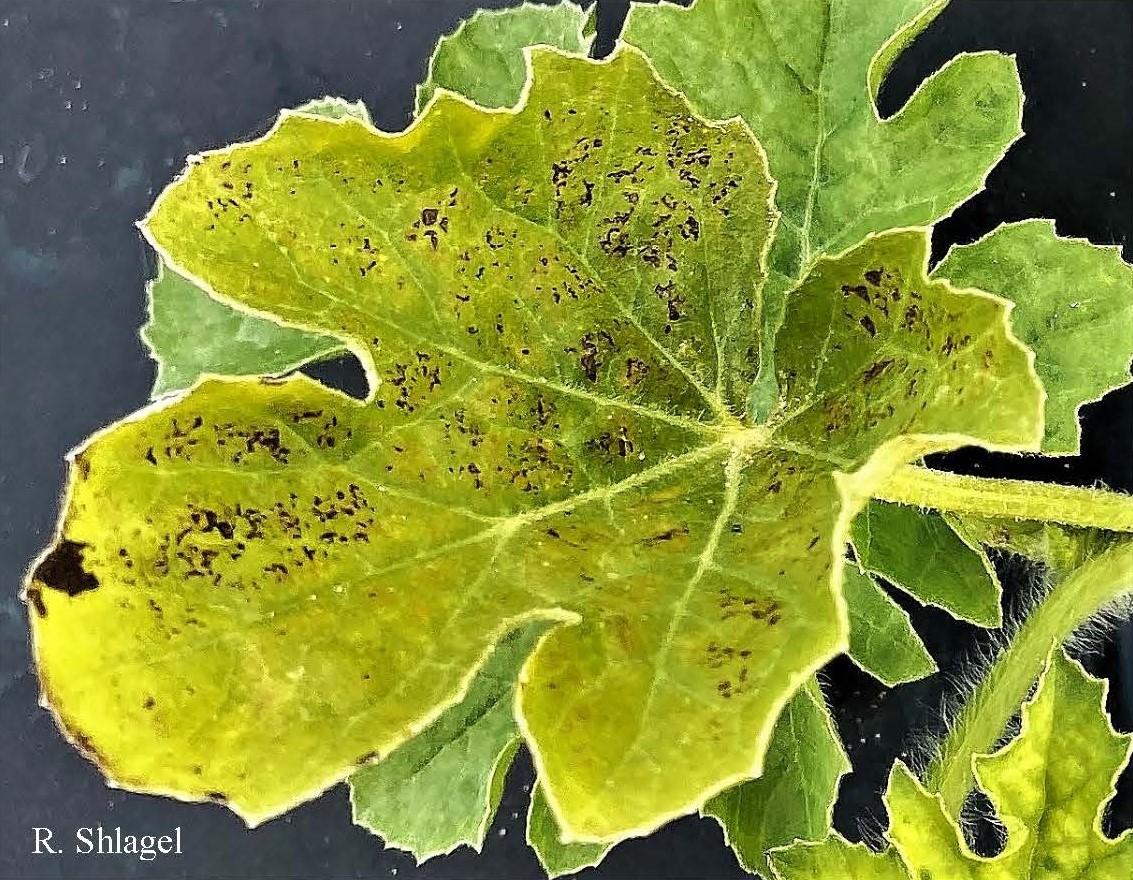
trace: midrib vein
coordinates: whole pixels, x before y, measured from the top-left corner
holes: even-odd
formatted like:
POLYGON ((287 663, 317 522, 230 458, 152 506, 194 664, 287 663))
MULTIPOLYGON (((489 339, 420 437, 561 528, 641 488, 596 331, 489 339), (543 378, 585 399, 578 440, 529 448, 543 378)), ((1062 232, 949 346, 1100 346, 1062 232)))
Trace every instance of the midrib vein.
POLYGON ((820 64, 818 86, 816 93, 817 127, 816 139, 812 155, 812 174, 807 193, 803 221, 800 227, 801 252, 800 257, 800 267, 795 276, 796 280, 804 276, 809 269, 812 260, 811 229, 826 139, 826 81, 829 53, 829 45, 834 15, 833 10, 834 0, 828 0, 823 6, 826 12, 826 20, 820 52, 820 64))

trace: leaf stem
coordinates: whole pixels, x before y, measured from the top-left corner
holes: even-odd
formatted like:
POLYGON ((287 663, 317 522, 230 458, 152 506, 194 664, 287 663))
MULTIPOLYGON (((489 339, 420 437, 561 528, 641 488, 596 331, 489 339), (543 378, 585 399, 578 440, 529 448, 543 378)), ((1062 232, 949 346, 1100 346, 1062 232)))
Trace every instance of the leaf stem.
POLYGON ((956 513, 1050 522, 1073 526, 1102 528, 1110 531, 1133 532, 1133 496, 1105 490, 1063 486, 1027 481, 973 477, 932 470, 911 464, 898 470, 874 495, 880 500, 956 513))
POLYGON ((1078 627, 1120 596, 1133 591, 1133 543, 1123 543, 1106 551, 1080 566, 1058 582, 1028 616, 1009 643, 996 658, 951 724, 948 734, 924 776, 926 787, 942 796, 945 806, 953 816, 957 816, 974 784, 972 756, 989 752, 995 745, 1037 678, 1052 648, 1066 641, 1078 627))

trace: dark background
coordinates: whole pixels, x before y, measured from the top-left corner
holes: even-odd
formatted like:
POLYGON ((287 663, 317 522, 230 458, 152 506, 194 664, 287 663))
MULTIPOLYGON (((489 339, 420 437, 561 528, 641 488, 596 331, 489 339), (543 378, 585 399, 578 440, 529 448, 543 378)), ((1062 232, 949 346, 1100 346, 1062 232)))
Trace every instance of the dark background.
MULTIPOLYGON (((344 786, 252 832, 226 809, 108 790, 96 769, 63 741, 49 715, 37 706, 37 683, 29 662, 24 611, 16 598, 25 567, 53 533, 66 449, 146 402, 154 371, 136 333, 144 318, 143 284, 153 263, 133 225, 190 153, 261 134, 278 110, 329 93, 365 101, 379 127, 398 130, 410 119, 413 94, 436 38, 478 7, 510 5, 503 0, 229 0, 225 2, 0 0, 0 483, 0 706, 0 878, 96 877, 521 878, 542 876, 523 835, 530 764, 519 760, 482 856, 467 850, 420 866, 352 824, 344 786), (98 822, 140 835, 182 826, 185 855, 142 864, 127 856, 32 856, 32 825, 54 826, 58 836, 98 822)), ((924 77, 959 51, 993 48, 1017 54, 1027 98, 1024 138, 992 175, 987 189, 938 227, 937 250, 978 237, 1005 220, 1056 217, 1059 233, 1129 247, 1133 207, 1133 2, 956 1, 899 62, 882 93, 883 114, 893 113, 924 77)), ((909 608, 944 673, 888 693, 842 660, 827 669, 828 691, 857 772, 844 781, 837 822, 850 837, 874 834, 884 821, 877 792, 895 755, 923 752, 940 723, 942 702, 972 665, 973 647, 992 638, 937 611, 909 608)), ((1133 396, 1127 388, 1088 408, 1083 455, 1075 459, 1026 459, 962 452, 946 458, 951 467, 976 473, 1033 477, 1133 491, 1133 396)), ((685 818, 644 841, 623 843, 592 876, 610 878, 742 877, 714 822, 685 818)), ((1111 678, 1110 707, 1119 730, 1133 730, 1133 626, 1101 639, 1085 660, 1111 678)), ((1037 572, 1002 558, 1009 612, 1034 591, 1037 572)), ((1111 834, 1133 823, 1133 789, 1127 774, 1109 821, 1111 834)), ((604 1, 598 51, 609 49, 627 4, 604 1)), ((347 385, 358 378, 347 363, 330 372, 347 385)))

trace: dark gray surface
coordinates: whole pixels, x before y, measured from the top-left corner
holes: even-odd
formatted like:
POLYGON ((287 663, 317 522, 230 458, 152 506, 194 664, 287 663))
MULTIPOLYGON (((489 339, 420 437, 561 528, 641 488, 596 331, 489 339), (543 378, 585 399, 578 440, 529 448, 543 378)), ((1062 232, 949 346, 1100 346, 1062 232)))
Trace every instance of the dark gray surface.
MULTIPOLYGON (((523 878, 540 876, 522 834, 530 767, 520 761, 482 856, 465 850, 421 867, 351 824, 344 786, 252 832, 224 809, 107 790, 98 771, 63 742, 49 715, 37 706, 37 684, 28 664, 25 614, 15 598, 24 568, 52 534, 66 449, 145 402, 154 371, 136 335, 145 314, 141 288, 153 265, 132 225, 190 153, 262 133, 278 109, 329 93, 364 99, 379 126, 399 129, 409 118, 413 91, 436 39, 476 7, 508 4, 470 0, 282 0, 211 2, 0 1, 0 423, 0 732, 0 878, 335 877, 523 878), (186 854, 143 864, 130 857, 31 856, 31 826, 50 825, 65 830, 100 823, 141 834, 182 826, 186 854)), ((1026 139, 1014 148, 980 195, 939 227, 936 248, 977 237, 1006 219, 1053 216, 1061 233, 1127 245, 1133 222, 1133 4, 1126 2, 957 2, 899 63, 882 96, 886 111, 893 112, 923 77, 959 51, 990 47, 1018 53, 1027 96, 1026 139)), ((831 695, 857 770, 845 783, 837 819, 848 834, 879 822, 878 789, 893 755, 916 747, 939 721, 938 705, 979 634, 935 611, 917 611, 914 617, 947 675, 886 693, 841 661, 828 669, 831 695)), ((958 453, 947 461, 968 472, 1049 478, 1133 490, 1133 395, 1127 389, 1090 408, 1082 458, 1053 461, 958 453)), ((685 819, 644 840, 618 847, 595 878, 716 878, 741 876, 714 823, 685 819)), ((1086 659, 1115 682, 1110 701, 1118 727, 1133 729, 1133 634, 1128 626, 1086 659)), ((1012 608, 1029 587, 1029 571, 1007 564, 1012 608)), ((1127 779, 1114 817, 1116 828, 1130 825, 1133 799, 1127 779)))

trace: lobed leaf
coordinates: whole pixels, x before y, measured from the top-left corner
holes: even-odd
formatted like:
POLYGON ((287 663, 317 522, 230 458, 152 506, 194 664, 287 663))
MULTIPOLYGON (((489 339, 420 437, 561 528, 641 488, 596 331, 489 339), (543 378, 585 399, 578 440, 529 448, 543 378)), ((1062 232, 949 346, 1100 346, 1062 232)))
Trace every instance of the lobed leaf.
MULTIPOLYGON (((1107 880, 1128 877, 1133 868, 1133 832, 1127 831, 1114 841, 1103 837, 1100 820, 1105 803, 1112 797, 1117 776, 1130 759, 1132 737, 1115 733, 1104 712, 1104 685, 1056 650, 1043 673, 1034 696, 1023 705, 1022 727, 1018 737, 997 753, 974 756, 976 782, 987 795, 1007 831, 1006 849, 990 860, 972 855, 958 826, 945 810, 940 798, 927 792, 900 761, 893 767, 886 798, 893 849, 881 856, 862 856, 867 863, 891 862, 893 850, 900 856, 906 878, 970 878, 974 880, 1062 880, 1071 876, 1107 880)), ((836 836, 813 848, 792 847, 771 857, 783 879, 831 880, 845 876, 833 868, 850 846, 836 836)))
MULTIPOLYGON (((157 278, 147 286, 151 317, 141 334, 159 368, 152 396, 190 387, 201 375, 281 375, 306 363, 340 354, 343 350, 339 341, 285 326, 232 309, 228 304, 211 299, 206 293, 159 263, 157 278)), ((493 109, 518 103, 527 75, 523 47, 546 43, 566 51, 585 52, 592 36, 584 34, 586 16, 579 6, 565 0, 554 7, 526 3, 514 8, 478 11, 454 32, 441 38, 431 57, 427 79, 416 91, 417 109, 421 110, 437 89, 444 87, 493 109)), ((371 123, 365 104, 329 96, 308 102, 292 111, 336 119, 349 116, 371 123)))
MULTIPOLYGON (((152 397, 189 388, 205 374, 235 375, 282 375, 307 363, 331 357, 344 351, 341 342, 329 336, 307 332, 238 310, 213 298, 183 276, 171 270, 159 258, 156 277, 145 287, 150 317, 141 330, 141 336, 158 367, 152 397)), ((307 102, 291 112, 334 119, 351 117, 369 124, 369 112, 361 101, 349 102, 342 98, 328 96, 307 102)))
POLYGON ((1122 261, 1119 248, 1094 246, 1086 240, 1058 237, 1052 221, 1030 220, 1002 225, 975 244, 953 247, 934 271, 934 276, 947 278, 959 286, 970 286, 993 292, 1013 301, 1012 326, 1021 339, 1036 352, 1036 369, 1046 390, 1044 451, 1053 454, 1078 455, 1081 430, 1077 415, 1081 406, 1130 381, 1129 369, 1133 354, 1133 267, 1122 261))
POLYGON ((771 849, 801 840, 817 840, 825 837, 832 825, 832 814, 841 778, 850 771, 850 765, 817 681, 812 679, 797 692, 780 717, 770 741, 762 775, 726 791, 709 800, 701 812, 717 820, 743 869, 769 877, 771 866, 766 855, 771 849))
POLYGON ((1022 91, 1013 59, 994 52, 959 55, 925 81, 897 114, 883 121, 876 108, 877 92, 896 57, 944 10, 947 0, 882 0, 866 3, 831 0, 801 3, 775 3, 770 0, 697 0, 688 9, 671 4, 632 4, 622 39, 646 52, 665 81, 681 91, 698 111, 711 118, 741 117, 758 133, 778 185, 776 202, 783 215, 770 257, 771 273, 762 295, 764 365, 754 398, 757 417, 774 408, 776 376, 772 362, 772 341, 781 322, 788 295, 821 255, 836 253, 872 233, 901 226, 932 224, 982 188, 986 175, 1021 134, 1022 91))
POLYGON ((762 152, 743 125, 703 123, 628 50, 601 64, 539 50, 526 104, 512 112, 486 112, 446 94, 406 133, 383 136, 359 121, 286 114, 266 138, 200 157, 160 198, 143 229, 169 264, 223 300, 341 340, 360 356, 372 381, 369 399, 356 402, 299 376, 283 382, 210 381, 106 430, 76 455, 60 536, 34 572, 27 592, 45 694, 65 727, 121 786, 225 801, 253 823, 282 811, 403 744, 464 698, 476 673, 505 634, 535 619, 558 623, 524 666, 515 706, 545 794, 567 841, 607 842, 648 831, 760 771, 775 719, 800 683, 847 644, 840 588, 849 523, 881 480, 908 461, 961 444, 1033 449, 1041 433, 1040 389, 1025 350, 1008 334, 1004 301, 927 279, 927 230, 894 230, 817 264, 791 300, 777 346, 784 405, 765 426, 746 415, 755 331, 749 304, 774 218, 762 152))

